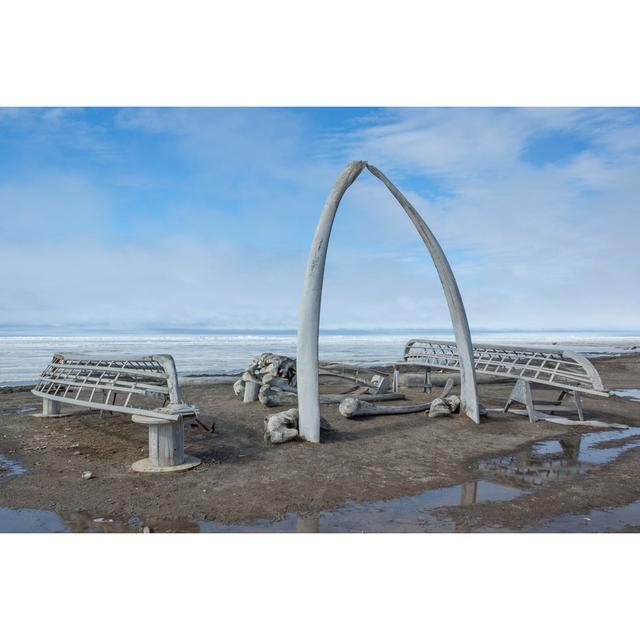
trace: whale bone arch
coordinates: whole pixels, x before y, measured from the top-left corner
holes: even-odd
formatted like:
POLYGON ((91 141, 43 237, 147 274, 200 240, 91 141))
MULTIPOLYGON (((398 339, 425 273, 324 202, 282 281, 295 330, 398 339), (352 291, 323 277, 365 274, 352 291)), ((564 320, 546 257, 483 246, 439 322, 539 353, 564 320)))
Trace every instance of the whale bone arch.
POLYGON ((337 179, 326 201, 317 225, 308 259, 301 301, 297 347, 297 380, 300 436, 308 441, 316 443, 320 441, 320 411, 318 377, 319 369, 318 348, 321 297, 328 244, 332 227, 339 204, 344 194, 365 168, 385 185, 407 214, 430 253, 439 276, 449 309, 461 365, 461 412, 479 424, 479 410, 472 344, 466 313, 456 281, 446 256, 435 237, 420 215, 398 189, 380 170, 364 161, 355 161, 346 165, 337 179))

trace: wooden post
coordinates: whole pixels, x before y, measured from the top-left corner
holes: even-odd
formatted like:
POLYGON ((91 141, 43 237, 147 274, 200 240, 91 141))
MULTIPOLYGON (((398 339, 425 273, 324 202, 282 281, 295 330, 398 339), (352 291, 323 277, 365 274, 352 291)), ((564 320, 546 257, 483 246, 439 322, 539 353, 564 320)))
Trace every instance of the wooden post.
POLYGON ((149 451, 149 461, 157 466, 173 466, 182 464, 184 461, 184 428, 182 422, 182 418, 178 422, 174 422, 150 424, 148 429, 149 451))
POLYGON ((179 471, 195 467, 201 463, 200 459, 184 454, 184 425, 182 415, 176 420, 164 420, 147 416, 133 415, 131 421, 148 426, 149 457, 133 463, 132 470, 140 472, 156 472, 179 471))

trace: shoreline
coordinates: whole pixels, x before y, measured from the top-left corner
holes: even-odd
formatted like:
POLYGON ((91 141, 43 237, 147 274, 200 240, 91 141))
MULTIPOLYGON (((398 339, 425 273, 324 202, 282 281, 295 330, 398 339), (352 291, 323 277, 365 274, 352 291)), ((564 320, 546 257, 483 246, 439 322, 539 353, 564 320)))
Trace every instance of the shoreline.
MULTIPOLYGON (((244 370, 239 368, 219 373, 197 372, 179 373, 178 379, 181 385, 205 384, 207 380, 212 384, 234 383, 242 374, 244 370)), ((623 358, 640 354, 640 346, 635 346, 619 349, 610 347, 605 350, 596 352, 588 351, 576 351, 582 355, 593 360, 597 360, 609 358, 623 358)), ((37 384, 37 378, 27 380, 11 381, 0 381, 0 394, 29 390, 37 384)), ((383 360, 363 362, 346 360, 341 360, 344 364, 366 368, 383 368, 393 366, 394 360, 383 360)), ((540 345, 515 345, 533 349, 544 348, 540 345)), ((562 349, 566 346, 556 343, 550 343, 557 349, 562 349)), ((252 357, 247 357, 247 364, 251 361, 252 357)), ((566 350, 573 350, 568 348, 566 350)))

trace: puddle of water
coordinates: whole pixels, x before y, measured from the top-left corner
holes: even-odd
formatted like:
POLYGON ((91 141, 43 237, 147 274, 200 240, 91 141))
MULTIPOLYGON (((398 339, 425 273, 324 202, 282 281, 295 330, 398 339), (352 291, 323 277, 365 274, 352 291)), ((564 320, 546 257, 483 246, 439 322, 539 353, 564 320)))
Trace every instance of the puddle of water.
POLYGON ((567 480, 610 462, 627 450, 640 446, 640 427, 626 427, 626 428, 583 434, 572 434, 564 437, 541 441, 533 444, 529 449, 484 460, 477 464, 477 468, 483 476, 499 480, 512 486, 525 487, 529 485, 540 485, 551 480, 567 480))
POLYGON ((630 389, 618 389, 611 391, 614 395, 625 398, 640 402, 640 389, 628 388, 630 389))
MULTIPOLYGON (((435 516, 432 511, 439 507, 472 504, 493 501, 508 501, 522 494, 521 490, 485 481, 478 481, 423 492, 419 495, 383 501, 363 502, 348 502, 343 507, 309 516, 290 513, 280 520, 259 520, 251 524, 241 525, 225 524, 212 521, 159 521, 152 524, 152 530, 158 532, 254 533, 259 532, 281 533, 288 532, 400 532, 455 531, 455 526, 450 520, 435 516)), ((109 518, 95 517, 85 512, 76 512, 69 514, 57 514, 51 511, 28 509, 14 510, 0 507, 0 532, 140 532, 143 525, 142 520, 134 517, 125 522, 115 521, 109 518)))
POLYGON ((582 515, 566 514, 549 520, 543 521, 525 530, 529 532, 550 533, 556 532, 577 533, 604 532, 620 531, 626 526, 640 527, 640 500, 624 506, 607 509, 594 510, 582 515))
POLYGON ((437 508, 449 506, 468 506, 476 503, 513 500, 524 492, 519 489, 481 480, 443 488, 426 491, 418 495, 382 501, 362 502, 351 501, 337 509, 309 516, 302 516, 291 513, 280 521, 261 521, 248 525, 225 525, 220 523, 199 521, 201 532, 321 532, 325 533, 376 532, 443 532, 456 530, 451 520, 438 517, 431 512, 437 508))
POLYGON ((20 509, 16 510, 4 508, 0 508, 0 533, 53 533, 66 532, 70 531, 59 515, 53 512, 43 510, 27 509, 20 509))
POLYGON ((16 462, 12 460, 3 454, 0 453, 0 480, 6 479, 8 477, 14 476, 21 475, 26 473, 26 469, 16 462))
MULTIPOLYGON (((467 506, 479 503, 510 501, 522 495, 533 485, 539 485, 549 480, 566 480, 610 462, 625 451, 640 446, 640 426, 583 434, 575 434, 536 442, 525 450, 481 461, 477 466, 478 472, 486 478, 444 488, 429 490, 417 495, 370 502, 348 502, 338 509, 325 511, 309 516, 290 513, 280 520, 258 520, 250 524, 228 524, 212 521, 165 520, 148 523, 155 532, 214 532, 218 533, 287 532, 450 532, 459 530, 451 520, 436 511, 440 507, 467 506)), ((0 532, 140 532, 146 523, 135 516, 124 522, 80 512, 65 514, 29 509, 13 510, 0 508, 0 532)), ((640 525, 640 501, 620 508, 594 511, 586 516, 567 515, 540 523, 527 531, 595 531, 620 530, 625 524, 640 525)), ((0 455, 0 465, 10 469, 4 476, 26 472, 20 465, 0 455)))

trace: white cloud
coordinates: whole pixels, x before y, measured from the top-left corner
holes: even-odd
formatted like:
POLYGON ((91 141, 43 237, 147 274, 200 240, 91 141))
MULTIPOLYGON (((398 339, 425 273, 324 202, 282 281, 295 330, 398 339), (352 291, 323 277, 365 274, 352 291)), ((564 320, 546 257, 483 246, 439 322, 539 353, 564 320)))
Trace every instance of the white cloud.
MULTIPOLYGON (((627 112, 571 110, 395 110, 363 120, 353 133, 319 134, 301 114, 282 111, 126 110, 118 117, 121 130, 160 138, 178 152, 199 201, 178 200, 138 221, 136 237, 118 237, 122 211, 106 186, 77 170, 40 172, 0 182, 0 267, 5 275, 0 291, 0 324, 96 324, 117 327, 136 325, 295 327, 306 255, 321 206, 342 163, 359 157, 371 161, 398 184, 427 221, 445 249, 459 282, 472 326, 502 328, 586 327, 638 328, 640 316, 638 238, 640 234, 640 130, 627 112), (533 136, 560 131, 586 139, 589 147, 558 163, 533 164, 523 158, 533 136)), ((327 268, 322 317, 324 326, 449 326, 448 312, 432 262, 404 213, 383 186, 366 172, 346 194, 334 227, 327 268)), ((98 153, 111 145, 108 134, 82 127, 82 144, 98 153)), ((121 180, 153 192, 155 182, 142 171, 121 180)), ((68 113, 51 113, 48 127, 68 126, 68 113)))

